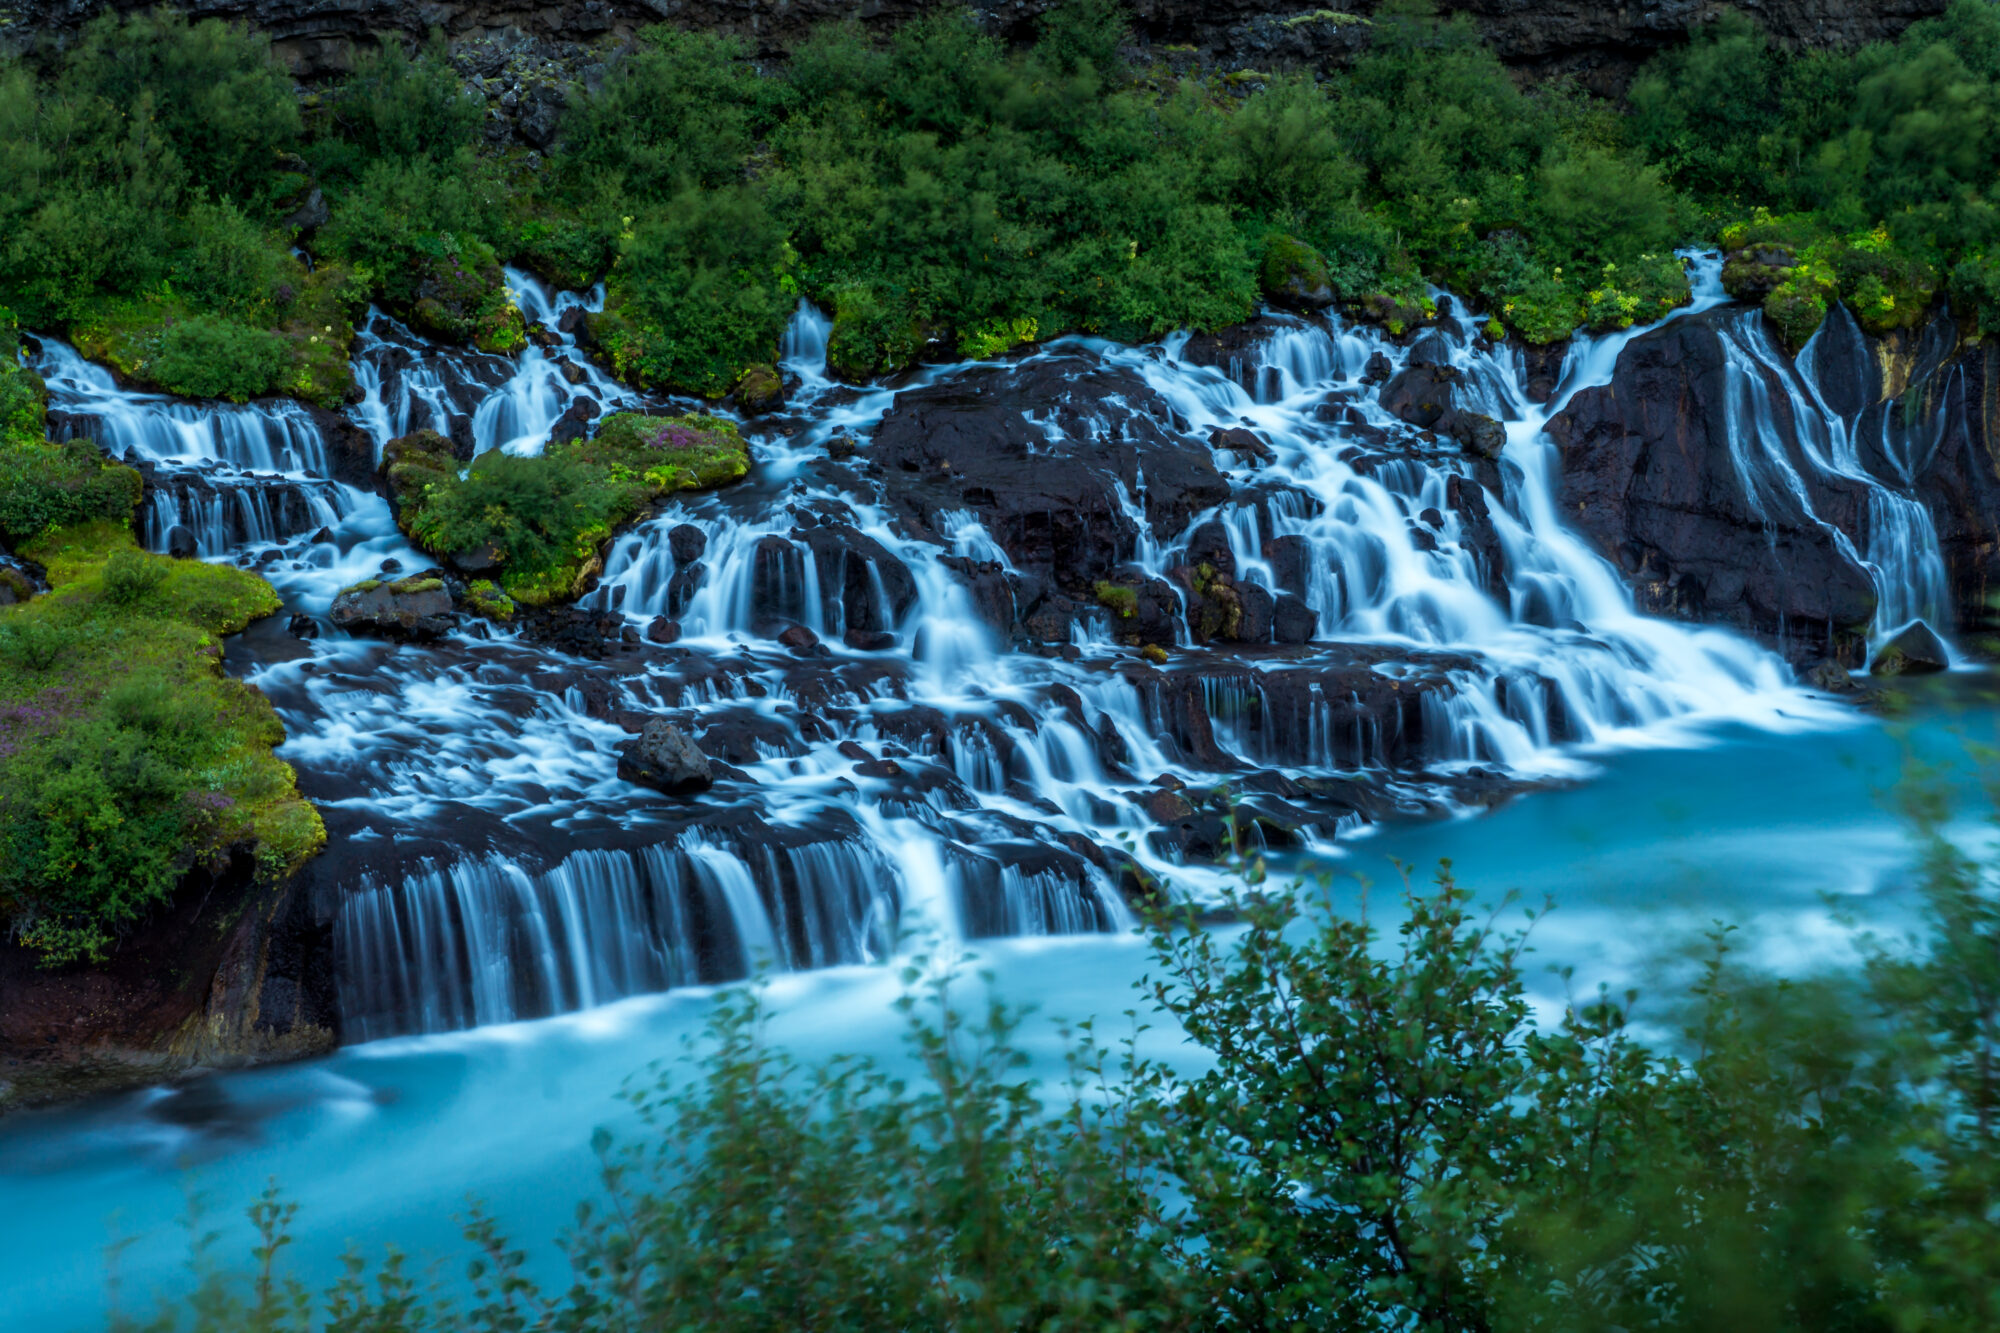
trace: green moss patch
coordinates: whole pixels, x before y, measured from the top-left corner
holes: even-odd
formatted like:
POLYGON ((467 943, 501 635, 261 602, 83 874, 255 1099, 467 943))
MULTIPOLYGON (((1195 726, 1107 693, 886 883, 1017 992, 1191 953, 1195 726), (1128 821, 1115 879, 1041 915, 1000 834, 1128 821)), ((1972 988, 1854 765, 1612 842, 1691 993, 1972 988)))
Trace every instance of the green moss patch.
POLYGON ((0 608, 0 917, 50 965, 103 958, 122 930, 165 899, 190 867, 248 843, 270 875, 287 873, 322 848, 326 836, 316 811, 298 794, 292 769, 272 754, 285 732, 267 698, 222 672, 220 638, 280 608, 270 585, 248 572, 142 553, 124 522, 101 520, 52 531, 22 550, 47 568, 52 591, 23 605, 0 608))
POLYGON ((749 466, 748 448, 732 423, 702 415, 666 419, 619 413, 604 420, 595 438, 550 446, 542 455, 524 458, 492 451, 475 460, 462 477, 447 467, 449 457, 433 442, 415 438, 384 454, 400 525, 421 548, 470 570, 497 569, 497 590, 512 602, 534 607, 575 596, 599 567, 601 550, 619 528, 644 514, 652 502, 673 491, 710 488, 743 477, 749 466))

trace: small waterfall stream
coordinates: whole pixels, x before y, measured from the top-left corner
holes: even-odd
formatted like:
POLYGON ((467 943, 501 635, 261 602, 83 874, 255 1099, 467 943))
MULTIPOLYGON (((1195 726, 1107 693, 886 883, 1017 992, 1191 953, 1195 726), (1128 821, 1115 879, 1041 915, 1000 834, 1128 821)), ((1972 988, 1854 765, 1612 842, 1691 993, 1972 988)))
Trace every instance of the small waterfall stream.
MULTIPOLYGON (((1226 781, 1278 809, 1363 792, 1323 817, 1263 821, 1247 837, 1324 851, 1380 813, 1447 809, 1465 782, 1583 776, 1594 748, 1667 744, 1720 721, 1799 729, 1837 718, 1770 653, 1734 634, 1639 616, 1618 574, 1564 525, 1554 499, 1559 460, 1543 426, 1579 388, 1608 382, 1619 351, 1643 330, 1576 342, 1550 401, 1530 402, 1519 356, 1484 344, 1469 313, 1424 334, 1507 434, 1501 457, 1484 463, 1391 417, 1364 378, 1372 358, 1402 368, 1411 350, 1369 328, 1285 319, 1218 364, 1199 364, 1185 336, 1144 348, 1067 338, 1010 365, 929 366, 890 386, 841 386, 826 375, 827 318, 802 302, 781 346, 789 401, 778 416, 745 423, 755 466, 741 484, 679 499, 614 542, 588 607, 642 628, 670 616, 680 639, 585 662, 484 623, 428 645, 265 635, 251 675, 285 717, 288 757, 327 816, 340 999, 350 1040, 491 1024, 699 982, 885 958, 912 929, 956 939, 1112 930, 1130 924, 1120 881, 1156 875, 1197 898, 1215 891, 1221 871, 1161 840, 1157 798, 1226 781), (1164 531, 1150 518, 1168 474, 1146 457, 1118 494, 1134 578, 1166 578, 1201 524, 1219 522, 1240 582, 1304 603, 1314 642, 1297 648, 1198 646, 1183 627, 1164 665, 1140 658, 1099 608, 1075 617, 1066 643, 1014 643, 992 603, 1030 584, 987 508, 944 509, 925 534, 872 473, 865 442, 914 394, 1004 386, 1025 375, 1118 391, 1019 403, 1037 456, 1116 455, 1140 424, 1182 440, 1247 429, 1268 446, 1268 461, 1217 451, 1230 496, 1164 531), (613 747, 647 714, 674 719, 731 775, 699 799, 670 800, 617 779, 613 747), (772 638, 786 624, 813 630, 818 649, 790 652, 772 638), (851 461, 827 446, 863 440, 851 461)), ((299 612, 322 619, 336 591, 385 567, 425 569, 376 495, 333 481, 327 426, 296 404, 200 405, 125 390, 57 342, 41 343, 56 427, 152 469, 143 532, 154 548, 185 526, 203 557, 255 565, 299 612)), ((610 382, 560 327, 603 295, 555 294, 511 271, 508 281, 537 338, 514 358, 432 346, 378 311, 357 337, 352 423, 374 444, 430 428, 477 452, 531 453, 615 410, 688 410, 610 382)), ((1754 493, 1785 504, 1801 466, 1866 481, 1878 501, 1858 549, 1881 583, 1881 631, 1940 606, 1942 572, 1921 506, 1862 468, 1851 429, 1745 320, 1729 343, 1743 362, 1740 453, 1754 493)), ((1723 301, 1710 258, 1696 263, 1696 311, 1723 301)))

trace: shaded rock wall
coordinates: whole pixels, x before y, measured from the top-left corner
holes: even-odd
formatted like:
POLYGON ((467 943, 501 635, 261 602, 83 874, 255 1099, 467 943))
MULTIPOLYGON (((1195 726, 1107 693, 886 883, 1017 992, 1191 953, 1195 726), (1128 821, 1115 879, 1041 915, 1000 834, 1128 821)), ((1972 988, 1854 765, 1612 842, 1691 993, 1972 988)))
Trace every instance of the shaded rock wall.
MULTIPOLYGON (((308 75, 338 69, 351 42, 391 30, 418 36, 437 26, 456 39, 509 30, 544 40, 589 41, 661 22, 743 34, 766 56, 775 56, 818 22, 849 19, 887 28, 941 5, 937 0, 580 0, 527 4, 514 0, 187 0, 189 13, 244 20, 271 33, 288 59, 308 75)), ((1533 74, 1574 73, 1604 92, 1621 88, 1636 64, 1725 8, 1712 0, 1650 0, 1644 5, 1581 0, 1442 0, 1441 10, 1466 12, 1503 60, 1533 74)), ((1349 0, 1339 11, 1260 0, 1132 0, 1134 34, 1154 47, 1190 46, 1224 67, 1319 66, 1343 61, 1367 46, 1379 0, 1349 0)), ((1892 38, 1918 18, 1942 12, 1946 0, 1741 0, 1734 7, 1761 20, 1779 40, 1793 46, 1846 47, 1892 38)), ((18 48, 72 31, 106 7, 138 9, 148 0, 0 0, 0 42, 18 48)), ((1026 37, 1053 0, 971 0, 990 27, 1010 37, 1026 37)))
POLYGON ((250 858, 240 855, 219 871, 189 875, 168 907, 126 937, 103 967, 47 970, 38 966, 35 955, 9 942, 0 945, 0 1111, 170 1079, 203 1068, 229 1068, 326 1053, 339 1044, 329 923, 313 910, 312 866, 282 885, 259 885, 250 858))

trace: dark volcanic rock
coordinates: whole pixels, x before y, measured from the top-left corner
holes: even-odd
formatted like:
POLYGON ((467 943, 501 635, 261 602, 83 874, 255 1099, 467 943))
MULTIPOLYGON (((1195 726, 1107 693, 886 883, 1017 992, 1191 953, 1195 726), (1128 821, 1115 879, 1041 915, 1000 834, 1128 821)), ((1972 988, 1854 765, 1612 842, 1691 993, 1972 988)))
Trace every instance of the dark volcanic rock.
POLYGON ((652 787, 670 794, 689 794, 705 790, 713 784, 713 775, 708 758, 684 732, 661 717, 649 718, 639 738, 619 744, 618 775, 625 780, 652 787))
POLYGON ((1439 359, 1423 357, 1422 341, 1412 353, 1409 365, 1384 384, 1378 399, 1384 408, 1411 424, 1451 438, 1475 454, 1489 460, 1497 458, 1506 442, 1504 427, 1491 416, 1462 407, 1458 400, 1465 392, 1463 372, 1439 359))
POLYGON ((809 548, 814 562, 826 623, 844 630, 883 631, 892 629, 916 602, 918 594, 914 578, 903 562, 874 539, 844 523, 826 523, 793 529, 791 538, 809 548))
POLYGON ((335 626, 351 633, 376 634, 399 639, 433 638, 448 632, 456 622, 453 599, 440 578, 420 576, 393 582, 371 580, 340 592, 332 603, 328 617, 335 626))
POLYGON ((667 535, 670 550, 675 563, 684 565, 700 560, 705 553, 707 542, 706 531, 694 525, 683 523, 671 528, 667 535))
MULTIPOLYGON (((188 15, 244 21, 271 34, 278 53, 303 78, 330 78, 352 69, 357 46, 373 46, 381 34, 398 32, 419 43, 435 28, 456 39, 454 64, 490 97, 488 136, 497 146, 513 139, 538 150, 555 141, 573 80, 588 82, 604 57, 585 44, 624 38, 669 16, 676 25, 744 37, 759 60, 780 60, 814 27, 855 18, 877 33, 943 7, 942 0, 795 0, 782 6, 750 6, 731 0, 581 0, 529 8, 482 0, 346 0, 337 6, 286 0, 188 0, 188 15)), ((1712 19, 1717 7, 1708 0, 1655 0, 1643 6, 1612 6, 1593 0, 1442 0, 1440 12, 1467 14, 1479 35, 1506 64, 1534 76, 1575 75, 1600 94, 1620 92, 1637 66, 1658 50, 1682 43, 1689 29, 1712 19)), ((1381 0, 1353 0, 1338 13, 1263 0, 1137 0, 1126 9, 1135 38, 1173 60, 1181 52, 1222 69, 1323 68, 1342 66, 1373 45, 1381 0)), ((1738 7, 1758 19, 1783 46, 1849 48, 1894 38, 1914 20, 1942 12, 1947 0, 1744 0, 1738 7)), ((11 7, 0 48, 21 49, 36 38, 61 40, 103 7, 70 0, 22 0, 11 7)), ((1010 41, 1029 41, 1056 0, 972 0, 981 24, 1010 41)), ((146 9, 144 0, 114 0, 114 9, 146 9)))
POLYGON ((956 515, 971 512, 1022 570, 1050 580, 1078 597, 1133 555, 1138 531, 1121 495, 1138 498, 1156 535, 1167 540, 1179 534, 1193 514, 1226 499, 1230 491, 1206 447, 1175 428, 1172 411, 1133 371, 1105 366, 1087 355, 1047 356, 1025 364, 981 369, 952 382, 905 391, 878 428, 870 451, 890 501, 913 530, 943 541, 956 515))
POLYGON ((1316 630, 1317 618, 1311 607, 1299 598, 1291 595, 1284 595, 1277 598, 1273 615, 1273 636, 1276 643, 1296 645, 1310 642, 1316 630))
MULTIPOLYGON (((1634 341, 1621 353, 1612 384, 1579 393, 1549 429, 1564 451, 1560 511, 1624 572, 1645 611, 1736 625, 1770 639, 1795 658, 1835 657, 1856 662, 1876 602, 1871 580, 1828 524, 1850 534, 1861 533, 1868 509, 1866 487, 1794 459, 1792 469, 1809 497, 1816 519, 1779 479, 1757 473, 1757 494, 1749 494, 1732 443, 1755 429, 1724 342, 1733 321, 1762 318, 1757 313, 1723 309, 1675 321, 1634 341)), ((1798 429, 1781 386, 1766 386, 1772 427, 1780 438, 1796 438, 1798 429)))
POLYGON ((181 525, 176 525, 167 532, 165 542, 166 552, 169 556, 178 559, 192 559, 198 555, 197 541, 192 531, 181 525))
POLYGON ((1950 669, 1950 653, 1943 641, 1928 625, 1918 620, 1903 630, 1879 650, 1870 666, 1871 674, 1879 676, 1930 674, 1950 669))

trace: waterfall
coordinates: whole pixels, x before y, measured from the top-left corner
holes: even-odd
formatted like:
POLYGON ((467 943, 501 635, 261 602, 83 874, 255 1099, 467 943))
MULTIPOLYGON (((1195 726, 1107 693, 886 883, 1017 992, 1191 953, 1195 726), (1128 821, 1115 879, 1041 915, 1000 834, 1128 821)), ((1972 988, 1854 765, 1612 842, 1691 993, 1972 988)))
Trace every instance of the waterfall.
MULTIPOLYGON (((950 946, 979 937, 1129 929, 1121 882, 1151 875, 1199 899, 1224 882, 1157 814, 1181 790, 1190 828, 1214 817, 1209 792, 1224 785, 1248 804, 1247 845, 1330 851, 1379 809, 1449 809, 1460 781, 1584 775, 1593 749, 1685 742, 1718 721, 1779 728, 1822 725, 1835 714, 1794 688, 1782 661, 1735 634, 1640 616, 1618 574, 1563 523, 1555 499, 1559 457, 1543 426, 1580 389, 1609 381, 1619 351, 1643 330, 1575 341, 1551 401, 1529 402, 1521 357, 1485 343, 1470 312, 1421 335, 1506 435, 1498 459, 1480 459, 1398 421, 1375 401, 1379 365, 1408 366, 1413 348, 1364 325, 1271 318, 1219 355, 1182 334, 1148 348, 1063 338, 1006 365, 925 366, 890 385, 853 389, 827 376, 828 318, 802 301, 779 348, 788 401, 780 416, 745 423, 755 465, 741 485, 676 499, 613 543, 587 607, 645 629, 659 616, 677 622, 671 648, 621 650, 589 663, 484 622, 432 644, 388 646, 331 631, 252 672, 286 721, 284 755, 307 775, 328 816, 336 965, 348 1036, 359 1039, 511 1021, 759 971, 879 962, 912 930, 950 946), (1005 515, 967 498, 918 520, 869 467, 869 440, 911 395, 937 389, 979 395, 1028 373, 1097 392, 1006 405, 1036 467, 1136 450, 1149 431, 1212 449, 1229 498, 1156 528, 1176 462, 1145 456, 1105 494, 1130 579, 1166 580, 1202 524, 1218 524, 1240 583, 1302 604, 1313 643, 1233 649, 1198 644, 1183 623, 1163 665, 1136 654, 1108 611, 1086 602, 1056 636, 1015 643, 1050 575, 1014 560, 1005 515), (665 798, 616 777, 616 747, 653 714, 685 729, 718 769, 716 788, 696 799, 665 798), (851 438, 863 453, 843 463, 827 445, 851 438)), ((196 404, 127 390, 58 342, 42 343, 55 423, 156 469, 141 524, 149 545, 185 526, 205 559, 255 559, 295 612, 322 619, 335 592, 390 562, 421 570, 378 496, 334 484, 316 418, 292 403, 196 404)), ((532 326, 530 345, 511 357, 431 345, 377 310, 356 335, 353 422, 375 443, 432 428, 472 453, 537 453, 555 432, 649 401, 604 376, 563 329, 604 297, 551 291, 509 269, 509 292, 532 326)), ((1742 360, 1739 444, 1748 485, 1772 504, 1797 502, 1786 467, 1862 480, 1854 432, 1748 327, 1730 343, 1742 360)), ((1856 548, 1882 580, 1882 631, 1939 601, 1934 540, 1909 494, 1913 472, 1881 481, 1856 548)), ((1695 263, 1696 311, 1722 302, 1715 259, 1695 263)))

